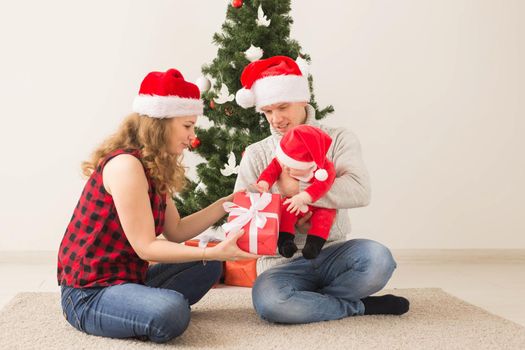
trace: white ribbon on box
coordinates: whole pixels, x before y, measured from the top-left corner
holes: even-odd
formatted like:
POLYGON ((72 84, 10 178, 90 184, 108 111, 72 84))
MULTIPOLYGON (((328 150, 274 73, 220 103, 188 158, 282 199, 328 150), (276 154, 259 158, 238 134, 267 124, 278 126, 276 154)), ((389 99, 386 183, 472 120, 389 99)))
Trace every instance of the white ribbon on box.
POLYGON ((216 229, 217 228, 210 227, 200 234, 193 238, 199 241, 198 246, 201 248, 206 247, 209 242, 219 242, 223 240, 225 235, 223 230, 220 227, 216 229))
POLYGON ((249 231, 249 249, 250 253, 257 254, 257 237, 258 229, 262 229, 266 224, 268 218, 274 218, 278 220, 278 215, 274 213, 263 212, 262 210, 268 206, 272 199, 272 195, 269 193, 249 193, 248 192, 251 204, 250 208, 244 208, 232 202, 227 202, 223 203, 223 209, 231 215, 236 215, 237 217, 231 221, 224 224, 222 226, 226 234, 232 232, 237 232, 250 222, 249 231))

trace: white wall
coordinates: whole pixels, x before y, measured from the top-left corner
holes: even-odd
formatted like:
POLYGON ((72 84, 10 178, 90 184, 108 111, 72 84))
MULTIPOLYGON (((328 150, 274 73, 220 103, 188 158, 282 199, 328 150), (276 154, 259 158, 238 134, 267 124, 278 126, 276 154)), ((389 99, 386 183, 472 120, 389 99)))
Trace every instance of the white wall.
MULTIPOLYGON (((353 211, 354 235, 380 240, 393 248, 525 248, 525 221, 518 216, 523 213, 525 194, 525 125, 523 49, 524 27, 519 22, 525 7, 520 0, 465 0, 331 1, 292 1, 294 22, 292 35, 312 57, 317 99, 322 106, 332 103, 337 111, 326 123, 351 128, 361 139, 364 156, 372 176, 373 198, 371 206, 353 211)), ((79 165, 97 143, 113 131, 130 106, 144 73, 176 66, 192 81, 200 75, 200 66, 214 58, 217 50, 210 40, 224 20, 226 1, 209 0, 198 3, 187 1, 91 1, 87 3, 59 0, 37 1, 1 1, 0 6, 0 84, 1 108, 0 145, 3 152, 0 174, 0 250, 56 250, 83 186, 79 165)))

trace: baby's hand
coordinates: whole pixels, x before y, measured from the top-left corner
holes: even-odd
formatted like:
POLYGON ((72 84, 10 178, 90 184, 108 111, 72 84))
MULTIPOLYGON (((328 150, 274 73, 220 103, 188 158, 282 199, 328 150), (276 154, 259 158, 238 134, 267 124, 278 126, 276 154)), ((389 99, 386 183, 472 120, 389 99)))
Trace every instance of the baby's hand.
POLYGON ((304 213, 308 211, 308 209, 307 205, 311 203, 312 199, 310 195, 307 192, 303 191, 298 194, 293 196, 293 197, 286 199, 283 203, 284 205, 289 204, 286 210, 293 214, 298 215, 300 211, 304 213))
POLYGON ((258 183, 250 185, 254 188, 261 193, 268 192, 269 188, 269 184, 265 181, 259 181, 258 183))

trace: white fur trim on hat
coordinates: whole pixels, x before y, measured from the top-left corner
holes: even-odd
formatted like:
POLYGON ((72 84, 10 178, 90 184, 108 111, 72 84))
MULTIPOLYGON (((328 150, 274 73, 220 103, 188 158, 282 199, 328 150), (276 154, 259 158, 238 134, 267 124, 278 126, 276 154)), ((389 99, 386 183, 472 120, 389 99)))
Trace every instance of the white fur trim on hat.
POLYGON ((243 88, 239 90, 238 90, 236 94, 235 99, 238 105, 245 109, 248 108, 253 107, 255 104, 255 97, 252 91, 248 89, 243 88))
POLYGON ((324 169, 319 169, 315 171, 314 175, 317 180, 321 181, 325 181, 328 177, 328 172, 324 169))
POLYGON ((169 96, 147 95, 142 94, 135 97, 132 108, 133 111, 141 115, 145 115, 156 118, 167 118, 180 116, 203 115, 203 103, 201 99, 185 98, 174 96, 169 96))
POLYGON ((252 85, 251 89, 255 96, 255 105, 257 110, 260 111, 260 108, 266 106, 276 103, 283 102, 306 102, 310 101, 310 94, 308 81, 306 77, 297 75, 279 75, 277 76, 270 76, 259 79, 252 85))
POLYGON ((302 170, 312 168, 315 164, 315 162, 306 162, 298 161, 286 155, 278 143, 275 154, 275 155, 279 161, 280 161, 287 166, 291 168, 300 169, 302 170))

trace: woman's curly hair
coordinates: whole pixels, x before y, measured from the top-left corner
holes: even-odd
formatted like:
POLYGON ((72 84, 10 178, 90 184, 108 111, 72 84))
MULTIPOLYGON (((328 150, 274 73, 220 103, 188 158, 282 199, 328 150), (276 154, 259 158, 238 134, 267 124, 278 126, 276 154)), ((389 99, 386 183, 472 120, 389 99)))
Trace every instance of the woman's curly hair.
POLYGON ((168 146, 171 134, 169 124, 170 119, 159 119, 133 113, 126 118, 119 127, 116 133, 109 137, 98 146, 92 154, 89 160, 82 162, 81 167, 83 175, 88 177, 93 173, 100 162, 110 153, 118 149, 136 149, 141 151, 143 165, 147 170, 155 185, 157 192, 161 194, 180 192, 186 183, 185 173, 185 169, 182 164, 182 156, 175 155, 168 152, 168 146))

